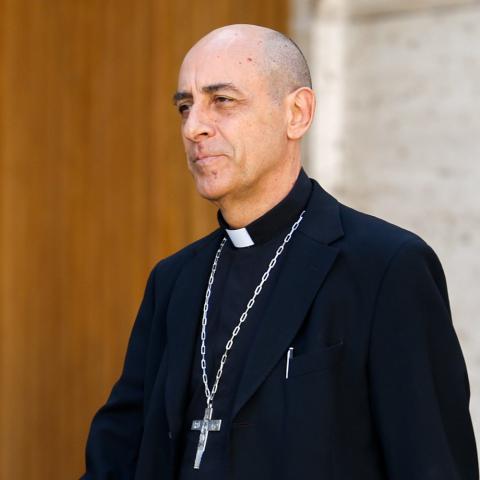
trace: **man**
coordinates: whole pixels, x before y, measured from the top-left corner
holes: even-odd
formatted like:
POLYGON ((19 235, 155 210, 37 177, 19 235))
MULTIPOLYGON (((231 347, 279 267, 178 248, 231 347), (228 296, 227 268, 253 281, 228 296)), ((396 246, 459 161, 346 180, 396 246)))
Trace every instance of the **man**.
POLYGON ((94 417, 87 447, 87 479, 172 479, 253 480, 280 479, 393 480, 478 480, 476 449, 468 410, 469 388, 463 357, 451 322, 445 279, 439 262, 433 251, 416 235, 343 206, 307 177, 301 167, 300 142, 312 122, 315 104, 308 68, 300 51, 289 39, 272 30, 250 25, 235 25, 213 31, 193 47, 182 62, 175 102, 182 119, 182 135, 189 166, 199 193, 219 207, 219 229, 156 265, 151 274, 131 337, 123 372, 105 406, 94 417))

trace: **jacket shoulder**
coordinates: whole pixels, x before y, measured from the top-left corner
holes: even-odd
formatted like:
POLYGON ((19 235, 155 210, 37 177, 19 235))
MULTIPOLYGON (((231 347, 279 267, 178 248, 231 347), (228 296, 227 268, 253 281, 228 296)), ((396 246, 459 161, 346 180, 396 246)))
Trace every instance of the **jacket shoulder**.
POLYGON ((408 244, 417 245, 429 248, 423 239, 415 233, 385 220, 369 214, 361 212, 340 203, 339 204, 340 214, 344 231, 345 244, 347 248, 350 246, 361 250, 374 256, 383 255, 388 257, 404 245, 408 244))
POLYGON ((339 203, 340 214, 345 236, 340 241, 343 258, 356 269, 363 272, 375 273, 381 278, 394 261, 400 261, 411 262, 413 269, 421 268, 421 265, 428 265, 430 269, 438 273, 440 279, 444 276, 440 260, 433 249, 420 236, 413 232, 372 215, 361 212, 339 203))

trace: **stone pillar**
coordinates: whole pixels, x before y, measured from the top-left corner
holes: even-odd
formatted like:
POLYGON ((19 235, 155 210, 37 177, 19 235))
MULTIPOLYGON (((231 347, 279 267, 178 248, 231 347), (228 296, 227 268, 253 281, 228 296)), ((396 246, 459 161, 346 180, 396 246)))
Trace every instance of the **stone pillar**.
POLYGON ((471 410, 478 439, 480 437, 480 341, 479 315, 480 309, 480 5, 478 1, 444 0, 327 0, 314 2, 295 0, 297 18, 292 23, 292 34, 302 43, 308 41, 307 49, 318 99, 317 117, 306 145, 307 171, 343 202, 355 208, 381 217, 418 233, 437 251, 446 272, 454 321, 466 358, 472 390, 471 410), (304 36, 295 35, 299 29, 304 36))

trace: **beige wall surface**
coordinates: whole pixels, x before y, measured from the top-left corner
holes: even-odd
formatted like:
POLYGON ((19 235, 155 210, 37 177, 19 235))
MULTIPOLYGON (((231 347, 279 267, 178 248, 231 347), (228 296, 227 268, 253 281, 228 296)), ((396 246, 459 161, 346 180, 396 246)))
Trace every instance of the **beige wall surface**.
POLYGON ((307 151, 309 172, 342 201, 355 208, 386 219, 418 233, 435 249, 443 264, 447 278, 454 323, 465 355, 471 383, 471 411, 477 438, 480 438, 480 330, 477 325, 480 308, 479 284, 480 274, 480 112, 480 2, 455 0, 413 0, 406 2, 391 0, 326 0, 322 2, 306 2, 299 0, 293 25, 301 28, 299 33, 308 51, 319 100, 316 119, 309 140, 307 151))
POLYGON ((214 209, 198 199, 186 169, 179 136, 179 119, 171 103, 180 59, 195 40, 214 27, 235 22, 260 23, 284 30, 287 16, 286 1, 248 1, 216 0, 207 4, 182 0, 134 0, 98 1, 57 0, 0 0, 0 479, 47 480, 78 478, 82 472, 84 443, 91 418, 106 397, 120 370, 128 337, 150 268, 157 260, 215 228, 214 209))

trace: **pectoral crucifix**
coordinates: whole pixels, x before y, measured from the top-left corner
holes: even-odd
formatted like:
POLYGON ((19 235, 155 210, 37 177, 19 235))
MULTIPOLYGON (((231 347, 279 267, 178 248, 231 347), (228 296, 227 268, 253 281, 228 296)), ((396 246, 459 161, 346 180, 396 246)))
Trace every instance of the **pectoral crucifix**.
POLYGON ((205 450, 209 431, 220 431, 221 425, 222 420, 216 419, 212 420, 213 408, 210 404, 205 410, 204 416, 203 420, 193 420, 191 430, 195 430, 200 431, 199 441, 198 443, 195 461, 194 465, 194 469, 199 469, 203 454, 205 450))

